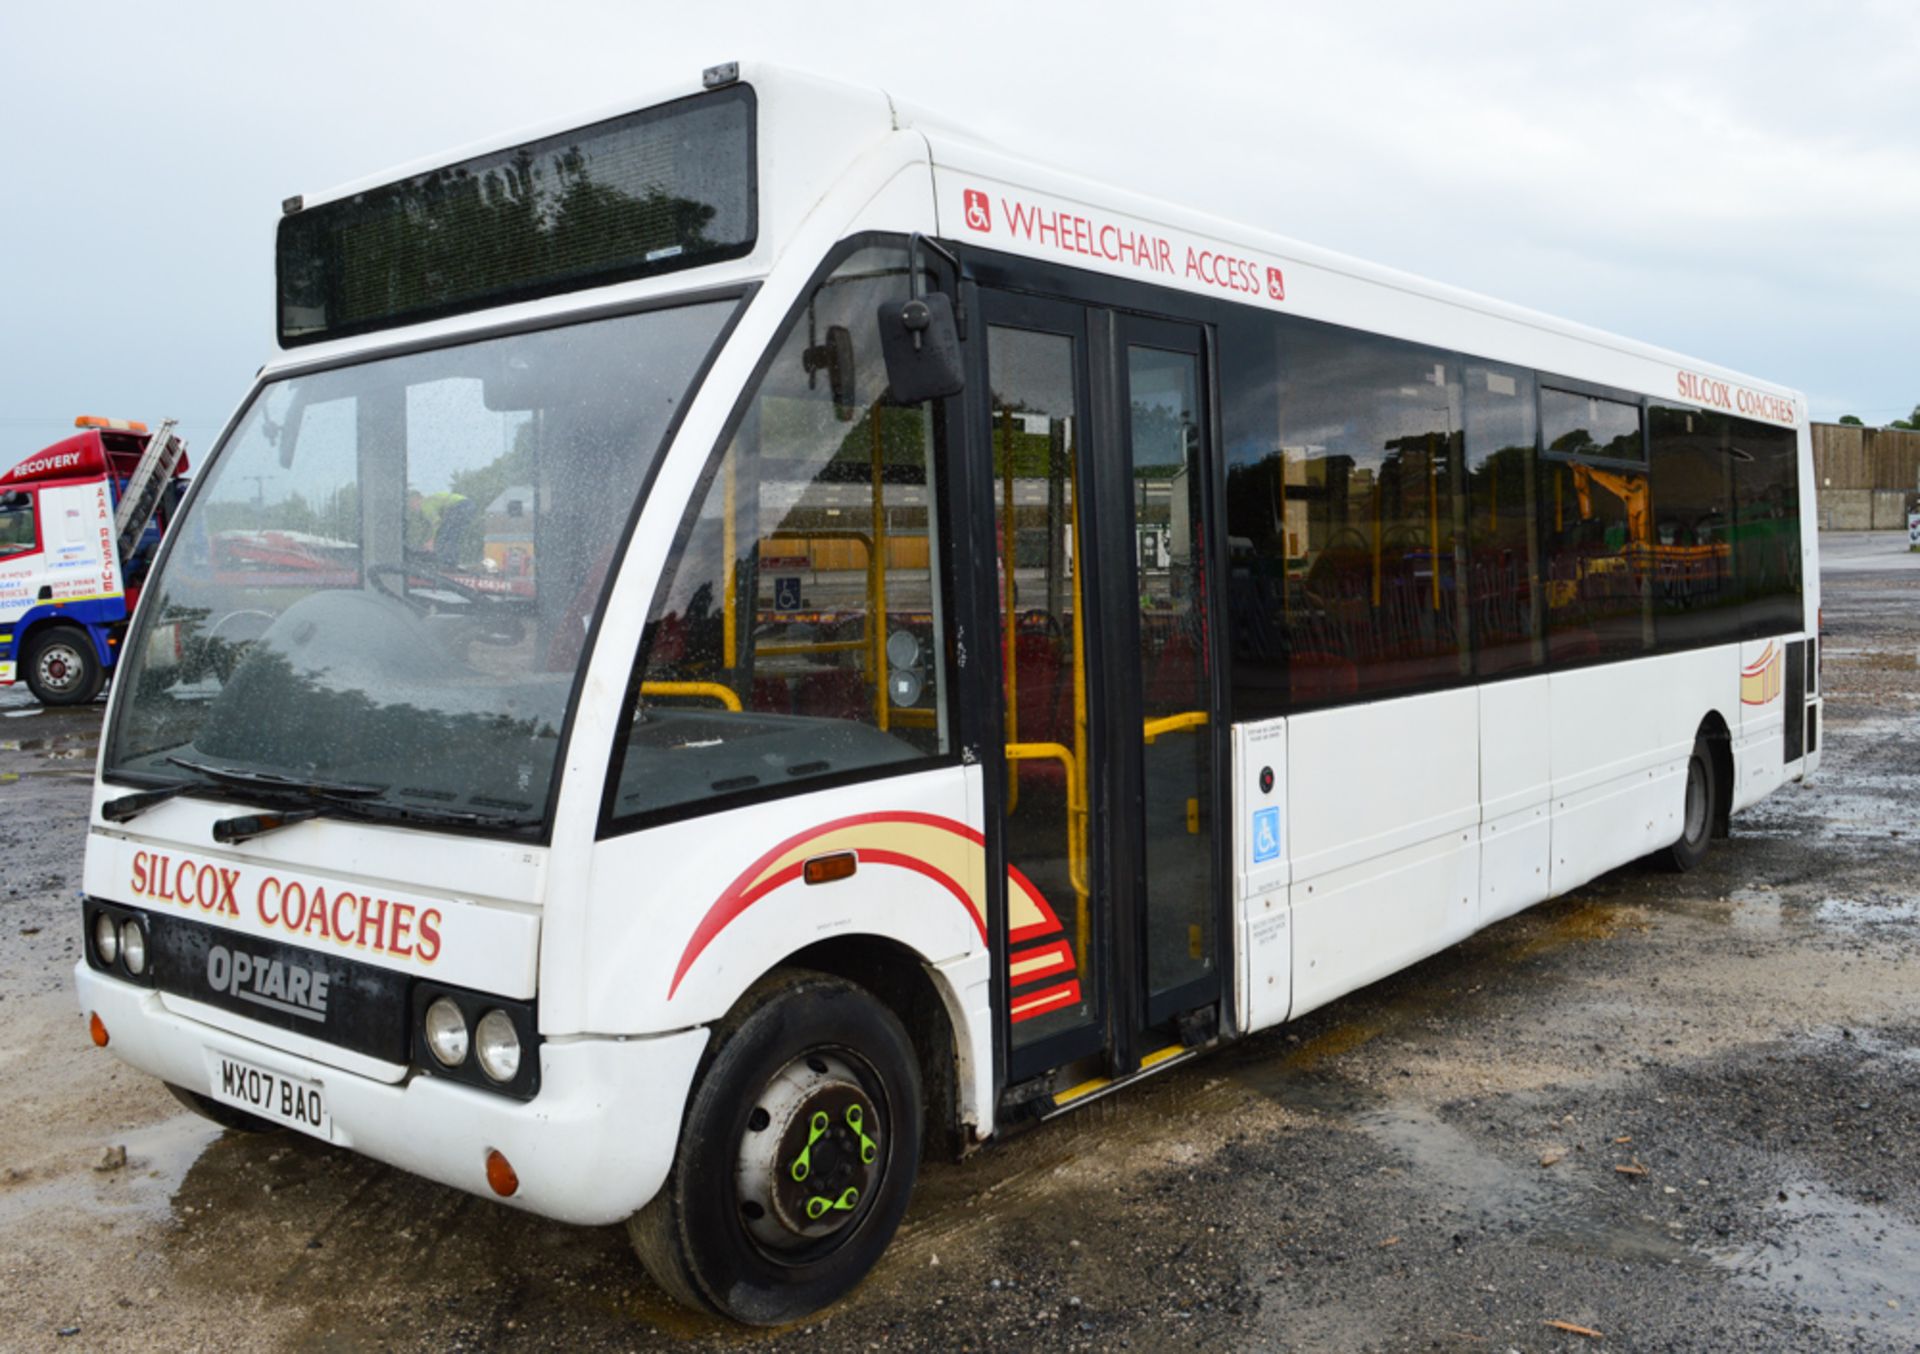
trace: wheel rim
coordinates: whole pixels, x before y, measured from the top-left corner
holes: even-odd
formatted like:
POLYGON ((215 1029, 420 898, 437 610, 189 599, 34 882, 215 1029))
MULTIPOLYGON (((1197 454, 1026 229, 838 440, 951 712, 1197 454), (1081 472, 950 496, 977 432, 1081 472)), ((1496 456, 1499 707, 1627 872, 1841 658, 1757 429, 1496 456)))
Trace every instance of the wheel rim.
POLYGON ((1705 771, 1697 757, 1690 764, 1686 796, 1685 839, 1690 843, 1696 843, 1704 838, 1707 822, 1707 793, 1705 771))
POLYGON ((771 1078, 747 1117, 736 1155, 735 1183, 738 1217, 753 1243, 772 1258, 789 1263, 811 1261, 842 1244, 854 1233, 880 1189, 891 1154, 884 1099, 879 1093, 879 1080, 863 1059, 842 1050, 814 1050, 795 1058, 771 1078))
POLYGON ((43 647, 38 655, 36 667, 41 686, 57 694, 63 694, 78 688, 84 677, 84 659, 77 649, 65 642, 55 642, 43 647))

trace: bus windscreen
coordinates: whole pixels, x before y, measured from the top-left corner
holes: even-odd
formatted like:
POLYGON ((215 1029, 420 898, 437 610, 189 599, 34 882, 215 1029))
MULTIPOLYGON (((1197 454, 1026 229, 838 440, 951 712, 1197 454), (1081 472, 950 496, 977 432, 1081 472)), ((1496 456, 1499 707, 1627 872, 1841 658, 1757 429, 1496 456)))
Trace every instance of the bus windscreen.
POLYGON ((754 101, 750 87, 738 85, 510 147, 284 216, 276 246, 279 336, 283 348, 353 335, 709 263, 749 252, 755 238, 754 101))

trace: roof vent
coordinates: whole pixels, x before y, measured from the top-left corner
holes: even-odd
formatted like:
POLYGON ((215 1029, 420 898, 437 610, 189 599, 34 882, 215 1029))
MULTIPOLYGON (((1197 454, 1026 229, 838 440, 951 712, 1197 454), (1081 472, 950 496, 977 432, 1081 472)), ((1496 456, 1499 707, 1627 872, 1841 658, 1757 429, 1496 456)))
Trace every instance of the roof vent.
POLYGON ((706 68, 702 73, 703 87, 709 90, 721 88, 737 82, 739 78, 739 65, 737 61, 720 64, 706 68))

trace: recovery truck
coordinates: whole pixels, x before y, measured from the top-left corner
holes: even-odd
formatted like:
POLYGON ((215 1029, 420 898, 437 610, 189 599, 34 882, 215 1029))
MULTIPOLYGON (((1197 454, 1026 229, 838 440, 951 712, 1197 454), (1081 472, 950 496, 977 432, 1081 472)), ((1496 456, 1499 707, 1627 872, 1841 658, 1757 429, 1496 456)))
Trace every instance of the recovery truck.
POLYGON ((79 705, 96 698, 113 666, 149 564, 183 488, 189 461, 172 419, 150 432, 144 423, 84 416, 74 420, 78 432, 32 455, 0 475, 0 687, 24 679, 38 701, 48 705, 79 705))

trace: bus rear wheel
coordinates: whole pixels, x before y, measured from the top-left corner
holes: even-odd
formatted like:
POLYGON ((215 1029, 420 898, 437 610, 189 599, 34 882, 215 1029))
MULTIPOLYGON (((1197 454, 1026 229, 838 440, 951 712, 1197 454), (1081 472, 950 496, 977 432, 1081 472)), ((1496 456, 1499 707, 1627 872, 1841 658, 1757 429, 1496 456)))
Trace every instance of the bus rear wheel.
POLYGON ((642 1265, 669 1295, 685 1305, 758 1326, 799 1320, 841 1298, 865 1276, 889 1244, 907 1207, 919 1162, 922 1124, 920 1077, 910 1039, 891 1009, 853 983, 811 971, 782 970, 764 980, 718 1028, 687 1111, 675 1162, 660 1193, 627 1224, 642 1265))
POLYGON ((32 693, 44 706, 63 706, 89 703, 97 696, 104 682, 104 670, 85 631, 69 625, 57 625, 36 633, 30 641, 26 658, 26 681, 32 693))
POLYGON ((1698 737, 1689 760, 1685 790, 1682 836, 1666 852, 1667 863, 1677 872, 1686 872, 1698 865, 1706 856, 1712 837, 1720 793, 1712 755, 1706 739, 1698 737))

